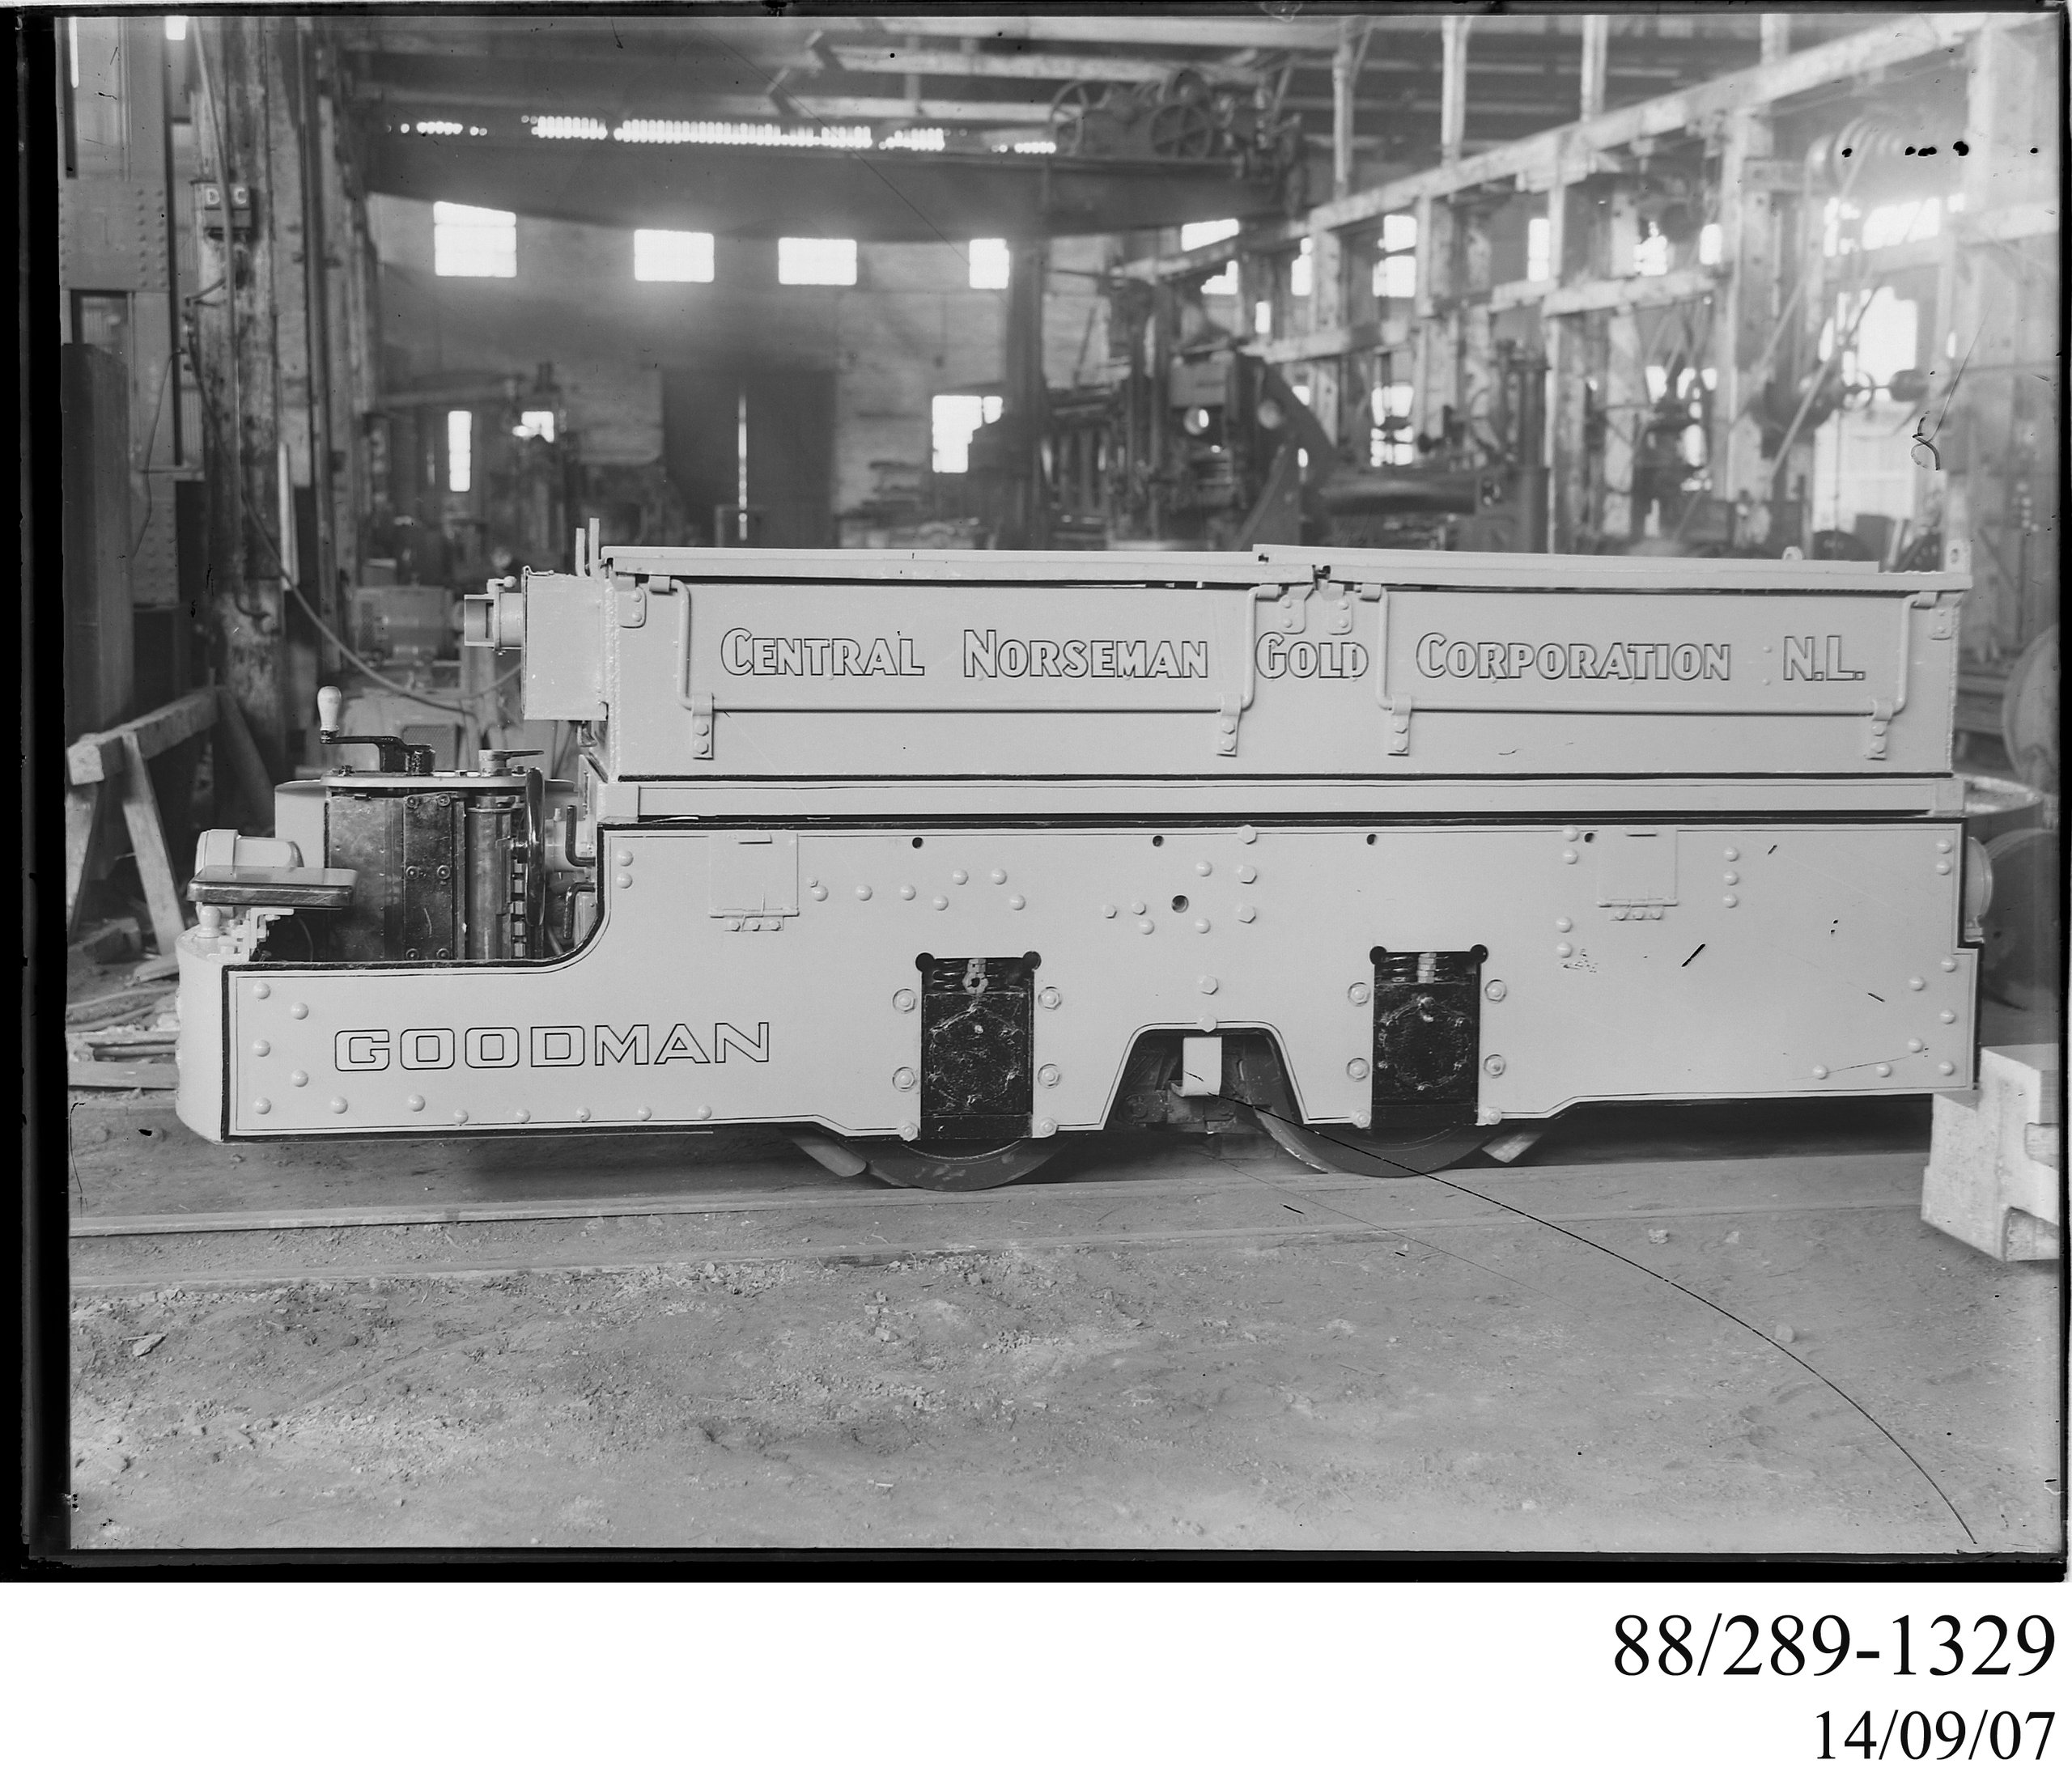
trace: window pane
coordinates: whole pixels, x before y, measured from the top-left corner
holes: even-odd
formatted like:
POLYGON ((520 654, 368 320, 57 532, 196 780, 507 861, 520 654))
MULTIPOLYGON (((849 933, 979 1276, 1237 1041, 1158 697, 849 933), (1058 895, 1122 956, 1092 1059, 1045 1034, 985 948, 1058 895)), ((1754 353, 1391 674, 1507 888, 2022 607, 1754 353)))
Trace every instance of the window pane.
POLYGON ((1234 260, 1229 262, 1222 272, 1204 280, 1201 288, 1205 295, 1237 295, 1238 292, 1238 263, 1234 260))
POLYGON ((634 234, 634 276, 639 282, 711 282, 714 274, 714 236, 709 233, 655 230, 636 230, 634 234))
POLYGON ((449 410, 447 417, 448 473, 448 485, 450 493, 468 493, 471 487, 473 415, 471 409, 449 410))
POLYGON ((440 277, 516 278, 516 214, 440 202, 434 205, 435 271, 440 277))
POLYGON ((527 410, 522 412, 520 424, 513 429, 514 435, 521 439, 537 438, 550 443, 554 437, 554 413, 553 410, 527 410))
POLYGON ((1375 295, 1391 299, 1411 299, 1416 295, 1416 261, 1414 255, 1399 255, 1377 261, 1374 270, 1374 289, 1375 295))
POLYGON ((783 237, 779 240, 779 278, 781 284, 853 286, 856 281, 856 242, 852 240, 783 237))
POLYGON ((1008 287, 1010 272, 1010 258, 1006 241, 1003 239, 977 239, 970 241, 969 256, 969 285, 973 289, 1002 290, 1008 287))
POLYGON ((1238 234, 1239 227, 1237 218, 1225 218, 1218 220, 1182 224, 1180 231, 1180 247, 1184 251, 1224 240, 1238 234))
POLYGON ((1552 237, 1551 220, 1543 217, 1528 219, 1526 279, 1535 282, 1543 281, 1552 277, 1552 237))
POLYGON ((1416 218, 1414 214, 1401 213, 1387 215, 1383 218, 1382 240, 1383 252, 1391 254, 1413 251, 1416 246, 1417 230, 1416 218))
POLYGON ((1311 243, 1309 238, 1303 238, 1297 254, 1291 264, 1289 289, 1292 296, 1301 297, 1310 295, 1313 260, 1311 243))
POLYGON ((995 405, 997 417, 999 397, 984 398, 974 395, 945 394, 934 396, 932 405, 932 469, 938 473, 964 473, 968 469, 970 439, 985 418, 984 407, 988 401, 995 405))

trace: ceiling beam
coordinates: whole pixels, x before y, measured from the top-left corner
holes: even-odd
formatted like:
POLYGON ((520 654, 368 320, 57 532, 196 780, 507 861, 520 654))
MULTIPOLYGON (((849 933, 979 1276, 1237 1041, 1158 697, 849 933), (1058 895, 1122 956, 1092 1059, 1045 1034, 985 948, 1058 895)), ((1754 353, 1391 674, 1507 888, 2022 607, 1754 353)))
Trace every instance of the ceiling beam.
POLYGON ((805 129, 818 125, 882 121, 964 126, 1045 125, 1051 116, 1047 103, 871 98, 843 95, 790 96, 792 110, 782 111, 774 101, 762 95, 714 95, 686 104, 645 106, 628 104, 622 96, 587 105, 563 91, 548 97, 514 91, 496 94, 436 87, 392 86, 376 83, 363 85, 356 95, 363 100, 441 119, 452 112, 489 108, 529 115, 592 116, 610 126, 630 117, 676 121, 737 121, 785 124, 805 129))
POLYGON ((846 72, 861 74, 930 76, 990 79, 1029 79, 1057 83, 1081 80, 1129 83, 1161 80, 1189 65, 1217 84, 1252 86, 1261 78, 1256 70, 1170 59, 1160 61, 1119 57, 1096 57, 1036 53, 1023 55, 970 53, 837 44, 831 49, 846 72))

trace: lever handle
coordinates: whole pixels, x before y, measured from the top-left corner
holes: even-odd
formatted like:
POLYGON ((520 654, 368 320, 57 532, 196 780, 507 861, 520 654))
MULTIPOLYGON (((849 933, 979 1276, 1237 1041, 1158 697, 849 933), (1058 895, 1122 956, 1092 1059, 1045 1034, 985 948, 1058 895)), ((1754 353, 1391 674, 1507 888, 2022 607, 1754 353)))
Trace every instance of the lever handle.
POLYGON ((329 735, 337 733, 342 718, 343 698, 342 690, 335 686, 326 685, 319 688, 316 696, 320 734, 329 735))

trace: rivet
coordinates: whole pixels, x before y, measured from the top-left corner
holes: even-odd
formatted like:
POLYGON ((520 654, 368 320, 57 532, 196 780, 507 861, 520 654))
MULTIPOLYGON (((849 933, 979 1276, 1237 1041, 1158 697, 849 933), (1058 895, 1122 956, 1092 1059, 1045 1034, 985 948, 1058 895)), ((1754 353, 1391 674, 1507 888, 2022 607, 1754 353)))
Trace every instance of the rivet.
POLYGON ((1613 909, 1611 912, 1612 918, 1616 921, 1625 921, 1630 918, 1632 912, 1628 907, 1622 905, 1613 909))
POLYGON ((452 1117, 455 1123, 458 1125, 465 1125, 468 1121, 469 1117, 466 1110, 460 1109, 456 1111, 452 1117))
POLYGON ((1216 994, 1220 986, 1218 979, 1212 976, 1204 976, 1198 979, 1198 987, 1202 994, 1216 994))
POLYGON ((650 1109, 643 1105, 636 1107, 634 1111, 634 1116, 636 1120, 644 1122, 648 1120, 652 1116, 650 1109))
POLYGON ((254 1112, 260 1114, 264 1114, 270 1112, 271 1102, 267 1099, 262 1097, 253 1100, 253 1106, 254 1112))
POLYGON ((412 1093, 405 1097, 405 1107, 411 1111, 422 1111, 426 1105, 424 1096, 416 1093, 412 1093))
POLYGON ((1955 1073, 1955 1066, 1951 1062, 1945 1061, 1938 1063, 1937 1066, 1938 1073, 1947 1076, 1955 1073))
POLYGON ((895 993, 893 1000, 895 1009, 902 1012, 910 1012, 916 1007, 916 996, 912 990, 902 988, 895 993))
POLYGON ((1355 982, 1348 986, 1348 994, 1349 1001, 1355 1005, 1365 1005, 1369 1001, 1371 994, 1370 986, 1364 982, 1355 982))
POLYGON ((1939 968, 1944 972, 1948 973, 1956 971, 1957 966, 1955 959, 1946 957, 1941 960, 1939 968))
POLYGON ((1238 868, 1237 875, 1240 882, 1250 884, 1255 881, 1259 876, 1257 867, 1247 863, 1238 868))
POLYGON ((1486 1073, 1492 1077, 1500 1076, 1505 1072, 1506 1066, 1505 1059, 1500 1054, 1492 1054, 1485 1059, 1484 1067, 1486 1073))
POLYGON ((724 918, 724 925, 729 931, 740 931, 743 927, 743 918, 739 917, 729 917, 724 918))
POLYGON ((1367 1060, 1357 1058, 1348 1061, 1346 1067, 1348 1076, 1356 1080, 1365 1079, 1369 1073, 1369 1066, 1367 1060))
POLYGON ((1141 915, 1146 913, 1147 906, 1144 901, 1140 899, 1132 901, 1129 906, 1131 914, 1136 915, 1141 915))
POLYGON ((1956 1018, 1955 1013, 1947 1009, 1938 1011, 1938 1020, 1942 1023, 1947 1024, 1954 1023, 1956 1018))
POLYGON ((1010 895, 1007 901, 1010 908, 1017 910, 1025 907, 1025 898, 1018 893, 1010 895))
POLYGON ((1911 1038, 1908 1042, 1908 1050, 1911 1053, 1919 1053, 1926 1050, 1925 1042, 1917 1038, 1911 1038))
POLYGON ((634 863, 634 855, 630 850, 622 850, 616 854, 616 863, 621 866, 630 866, 634 863))
POLYGON ((1722 901, 1724 905, 1730 908, 1738 906, 1739 898, 1730 893, 1723 897, 1722 901))
POLYGON ((711 1117, 711 1109, 709 1105, 701 1105, 693 1109, 693 1118, 698 1122, 708 1121, 711 1117))
POLYGON ((938 910, 945 910, 949 905, 949 901, 946 896, 938 894, 932 899, 932 906, 938 910))
POLYGON ((268 1055, 271 1049, 270 1042, 263 1038, 253 1042, 251 1050, 254 1055, 262 1057, 268 1055))
POLYGON ((1576 851, 1572 848, 1564 849, 1561 857, 1565 863, 1573 863, 1577 861, 1578 856, 1576 851))
POLYGON ((1723 857, 1730 862, 1737 861, 1740 856, 1739 848, 1730 846, 1724 850, 1723 857))
POLYGON ((1046 1117, 1034 1121, 1032 1130, 1035 1136, 1046 1137, 1055 1134, 1057 1130, 1057 1122, 1054 1119, 1046 1117))
POLYGON ((628 873, 621 872, 615 875, 614 882, 616 887, 623 889, 631 888, 633 883, 632 876, 628 873))
POLYGON ((1723 874, 1723 882, 1730 885, 1737 884, 1739 881, 1739 873, 1730 871, 1723 874))
POLYGON ((1573 842, 1579 839, 1581 831, 1577 827, 1569 826, 1562 829, 1562 837, 1565 841, 1573 842))
POLYGON ((514 1117, 516 1122, 521 1124, 529 1122, 530 1117, 529 1111, 524 1109, 519 1109, 515 1111, 514 1117))
POLYGON ((584 1106, 579 1106, 575 1110, 575 1117, 578 1122, 588 1122, 592 1116, 590 1109, 584 1106))
POLYGON ((1249 904, 1240 904, 1236 912, 1238 920, 1243 924, 1253 922, 1256 918, 1258 912, 1255 907, 1249 904))
POLYGON ((1258 838, 1258 831, 1251 825, 1245 825, 1241 826, 1238 833, 1238 837, 1242 843, 1250 844, 1255 842, 1258 838))
POLYGON ((1875 1073, 1880 1077, 1889 1077, 1892 1072, 1890 1063, 1880 1062, 1875 1066, 1875 1073))
POLYGON ((953 884, 961 886, 968 882, 969 875, 965 870, 959 868, 952 871, 951 877, 953 884))
POLYGON ((911 1143, 919 1138, 919 1126, 912 1122, 904 1122, 898 1128, 898 1134, 902 1140, 911 1143))
POLYGON ((1119 913, 1116 905, 1105 903, 1102 905, 1101 911, 1103 918, 1113 919, 1119 913))
POLYGON ((1939 840, 1936 843, 1938 853, 1948 854, 1952 850, 1953 843, 1947 838, 1939 840))
POLYGON ((871 888, 867 884, 859 884, 855 890, 855 895, 859 901, 869 901, 873 894, 871 888))
POLYGON ((1559 943, 1556 948, 1557 956, 1565 958, 1572 956, 1573 950, 1573 946, 1566 943, 1559 943))
POLYGON ((1052 986, 1047 986, 1040 993, 1038 998, 1039 1004, 1046 1009, 1055 1009, 1060 1006, 1062 998, 1058 990, 1052 986))
POLYGON ((1196 862, 1195 869, 1199 876, 1206 876, 1212 875, 1213 868, 1211 862, 1204 860, 1196 862))
POLYGON ((815 878, 811 878, 807 880, 808 889, 819 889, 821 881, 815 878))
POLYGON ((1047 1064, 1040 1068, 1038 1074, 1038 1079, 1042 1085, 1047 1087, 1055 1087, 1061 1079, 1061 1071, 1058 1066, 1053 1064, 1047 1064))
POLYGON ((909 884, 902 884, 898 889, 898 895, 902 900, 911 901, 917 895, 915 887, 909 884))
POLYGON ((902 1066, 894 1071, 892 1079, 895 1088, 902 1091, 909 1091, 914 1088, 917 1079, 915 1073, 911 1068, 902 1066))
POLYGON ((1952 871, 1952 863, 1947 859, 1938 859, 1935 863, 1935 869, 1938 875, 1949 875, 1952 871))
POLYGON ((347 1110, 347 1102, 344 1097, 333 1096, 329 1103, 331 1110, 334 1113, 342 1113, 347 1110))
POLYGON ((1571 918, 1564 916, 1556 918, 1554 924, 1558 931, 1564 933, 1572 931, 1574 923, 1571 918))
POLYGON ((1493 1002, 1501 1002, 1507 994, 1507 986, 1502 980, 1492 980, 1485 987, 1485 994, 1488 999, 1493 1002))
POLYGON ((997 885, 1004 884, 1008 876, 1004 869, 996 867, 989 874, 991 882, 997 885))
POLYGON ((1830 1074, 1826 1066, 1815 1064, 1811 1070, 1811 1075, 1817 1079, 1825 1079, 1830 1074))
POLYGON ((291 1004, 288 1011, 291 1017, 299 1020, 306 1018, 309 1011, 308 1006, 300 1001, 291 1004))
POLYGON ((1208 918, 1196 918, 1194 925, 1198 932, 1205 933, 1210 931, 1212 924, 1208 918))
POLYGON ((263 983, 254 985, 253 990, 253 999, 259 1000, 269 999, 270 994, 270 986, 263 983))
POLYGON ((810 888, 810 894, 814 901, 825 901, 830 893, 824 885, 814 884, 810 888))
POLYGON ((1136 925, 1140 933, 1149 935, 1153 931, 1155 925, 1152 920, 1147 918, 1140 920, 1136 925))
POLYGON ((1908 980, 1908 986, 1910 990, 1918 991, 1925 989, 1925 979, 1918 976, 1912 976, 1908 980))
POLYGON ((1234 735, 1238 727, 1238 722, 1235 717, 1225 715, 1219 719, 1219 727, 1221 732, 1226 735, 1234 735))
POLYGON ((1206 1033, 1216 1032, 1217 1024, 1216 1020, 1212 1015, 1204 1013, 1197 1017, 1195 1024, 1199 1030, 1206 1033))

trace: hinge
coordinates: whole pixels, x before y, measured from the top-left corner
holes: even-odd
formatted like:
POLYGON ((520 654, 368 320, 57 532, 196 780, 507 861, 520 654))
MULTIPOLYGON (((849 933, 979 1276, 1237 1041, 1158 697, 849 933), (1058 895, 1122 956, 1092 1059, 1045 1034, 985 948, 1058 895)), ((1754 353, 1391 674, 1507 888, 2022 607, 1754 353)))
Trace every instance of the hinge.
POLYGON ((1334 583, 1321 588, 1323 630, 1328 635, 1346 635, 1352 630, 1352 587, 1341 583, 1334 583))
POLYGON ((626 575, 614 575, 612 579, 616 600, 618 622, 622 628, 639 628, 646 623, 648 608, 648 591, 645 584, 626 575))
POLYGON ((1931 610, 1928 634, 1931 639, 1947 641, 1955 634, 1958 609, 1955 603, 1942 603, 1934 606, 1931 610))
POLYGON ((691 715, 692 736, 692 757, 695 759, 710 759, 713 757, 714 702, 710 693, 694 693, 689 701, 691 715))
POLYGON ((1289 634, 1300 634, 1306 625, 1306 603, 1310 590, 1306 587, 1261 584, 1253 589, 1255 599, 1268 604, 1272 609, 1267 622, 1269 627, 1289 634))

